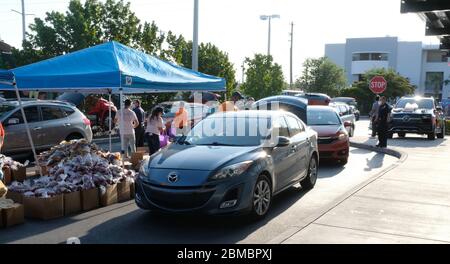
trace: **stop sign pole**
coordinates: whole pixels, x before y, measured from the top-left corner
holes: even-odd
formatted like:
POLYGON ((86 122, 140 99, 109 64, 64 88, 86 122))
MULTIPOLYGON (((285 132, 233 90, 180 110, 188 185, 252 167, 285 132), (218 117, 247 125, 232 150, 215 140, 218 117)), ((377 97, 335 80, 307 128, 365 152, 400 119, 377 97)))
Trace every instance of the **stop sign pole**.
POLYGON ((376 76, 372 78, 369 84, 369 87, 371 91, 375 94, 380 94, 384 93, 387 87, 387 83, 386 79, 382 76, 376 76))

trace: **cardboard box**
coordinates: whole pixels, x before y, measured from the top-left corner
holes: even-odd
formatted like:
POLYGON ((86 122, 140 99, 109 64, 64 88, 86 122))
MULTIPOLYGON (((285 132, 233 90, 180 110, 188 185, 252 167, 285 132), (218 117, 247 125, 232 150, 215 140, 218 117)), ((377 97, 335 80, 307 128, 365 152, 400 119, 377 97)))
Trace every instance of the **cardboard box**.
POLYGON ((23 203, 25 211, 25 216, 30 218, 34 218, 44 220, 48 220, 63 217, 64 215, 64 202, 63 195, 59 195, 47 198, 31 197, 23 196, 23 203))
POLYGON ((143 160, 145 153, 143 152, 135 152, 131 154, 131 160, 130 160, 133 167, 139 166, 140 162, 143 160))
POLYGON ((98 188, 91 188, 93 189, 83 190, 81 192, 81 202, 82 210, 85 211, 89 211, 98 208, 100 203, 99 198, 99 192, 98 188))
MULTIPOLYGON (((24 206, 20 204, 15 203, 12 207, 8 208, 1 209, 0 218, 1 218, 0 222, 3 222, 3 226, 6 227, 10 227, 16 225, 23 224, 24 222, 24 206)), ((1 223, 0 226, 2 226, 1 223)))
POLYGON ((82 208, 81 196, 81 192, 79 191, 75 191, 77 192, 67 193, 63 194, 64 200, 64 215, 68 215, 75 214, 81 212, 82 208))
POLYGON ((7 190, 7 189, 3 182, 1 180, 0 183, 0 198, 2 198, 5 194, 6 196, 7 190))
POLYGON ((138 147, 136 152, 148 153, 149 149, 148 147, 138 147))
POLYGON ((3 183, 8 186, 11 182, 12 180, 11 169, 8 167, 4 167, 2 168, 3 174, 3 183))
POLYGON ((131 182, 130 185, 130 195, 133 200, 135 197, 135 182, 131 182))
POLYGON ((23 194, 21 193, 16 192, 8 191, 6 195, 6 198, 9 199, 13 200, 16 204, 17 203, 23 204, 23 194))
MULTIPOLYGON (((43 176, 48 175, 49 169, 51 169, 46 166, 40 166, 42 171, 42 174, 43 176)), ((40 175, 40 171, 39 168, 37 168, 35 173, 36 175, 40 175)))
POLYGON ((117 190, 118 202, 122 202, 127 201, 131 199, 130 187, 130 183, 127 181, 125 180, 117 184, 117 190))
POLYGON ((111 205, 117 203, 118 199, 117 186, 117 184, 112 184, 114 185, 110 185, 106 186, 106 191, 104 194, 100 194, 100 203, 103 207, 111 205))
POLYGON ((14 181, 23 182, 26 178, 26 167, 19 167, 16 169, 11 170, 12 174, 12 178, 14 181))

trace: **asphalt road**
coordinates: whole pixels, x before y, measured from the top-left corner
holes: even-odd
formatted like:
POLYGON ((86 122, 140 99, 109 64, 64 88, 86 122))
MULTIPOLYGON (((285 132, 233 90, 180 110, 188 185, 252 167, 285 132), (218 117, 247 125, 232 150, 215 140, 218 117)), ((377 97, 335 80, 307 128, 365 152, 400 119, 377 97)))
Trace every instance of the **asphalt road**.
MULTIPOLYGON (((289 189, 275 198, 268 216, 264 220, 256 222, 249 221, 244 217, 233 217, 177 216, 154 214, 138 209, 133 201, 118 204, 71 217, 48 221, 27 220, 25 224, 0 231, 0 243, 64 243, 69 237, 78 237, 82 243, 161 243, 165 244, 176 243, 265 243, 270 241, 293 226, 302 226, 306 223, 312 221, 311 217, 334 203, 345 193, 396 161, 393 157, 352 148, 349 163, 344 167, 331 164, 320 164, 319 177, 316 187, 308 193, 299 187, 289 189)), ((357 128, 358 134, 368 134, 366 121, 361 121, 357 128)))

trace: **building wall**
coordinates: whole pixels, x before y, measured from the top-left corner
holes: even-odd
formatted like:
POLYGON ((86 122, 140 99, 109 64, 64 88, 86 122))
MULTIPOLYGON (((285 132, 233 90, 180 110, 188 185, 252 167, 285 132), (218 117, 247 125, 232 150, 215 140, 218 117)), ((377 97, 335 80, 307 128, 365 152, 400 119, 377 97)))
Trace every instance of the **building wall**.
MULTIPOLYGON (((373 68, 391 68, 410 80, 413 85, 417 86, 416 94, 421 95, 425 94, 426 76, 427 72, 444 72, 444 80, 450 80, 450 62, 427 62, 427 52, 439 50, 439 46, 426 46, 419 42, 399 42, 397 37, 386 37, 384 38, 371 38, 347 39, 345 44, 329 44, 325 45, 325 56, 329 57, 333 62, 345 69, 349 86, 358 79, 359 75, 373 68), (353 53, 388 53, 388 61, 383 61, 363 60, 353 61, 353 53)), ((447 85, 443 84, 442 98, 450 98, 450 83, 447 85)))

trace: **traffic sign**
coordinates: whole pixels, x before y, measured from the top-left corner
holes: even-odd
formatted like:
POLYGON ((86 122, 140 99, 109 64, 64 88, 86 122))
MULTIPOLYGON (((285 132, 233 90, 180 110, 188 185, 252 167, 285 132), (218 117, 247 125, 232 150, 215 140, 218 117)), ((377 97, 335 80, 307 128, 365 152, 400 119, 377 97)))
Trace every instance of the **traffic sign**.
POLYGON ((383 76, 376 76, 372 78, 370 82, 369 87, 372 92, 376 94, 379 94, 384 93, 387 87, 387 82, 383 76))

